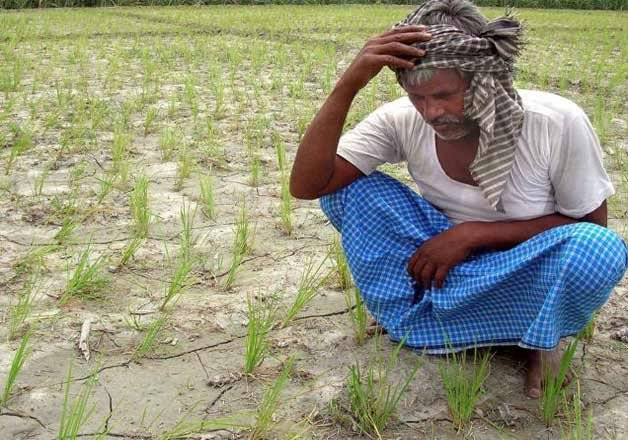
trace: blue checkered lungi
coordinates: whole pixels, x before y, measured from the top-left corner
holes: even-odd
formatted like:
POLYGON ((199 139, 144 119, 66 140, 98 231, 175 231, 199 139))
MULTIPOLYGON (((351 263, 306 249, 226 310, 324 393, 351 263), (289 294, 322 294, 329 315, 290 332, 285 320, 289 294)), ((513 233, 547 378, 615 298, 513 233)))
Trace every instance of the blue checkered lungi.
POLYGON ((406 271, 408 260, 424 241, 453 226, 446 216, 408 187, 389 176, 376 172, 334 193, 321 198, 322 209, 341 234, 342 242, 354 280, 370 312, 396 342, 406 337, 406 345, 424 350, 429 353, 443 353, 477 346, 498 345, 518 345, 525 348, 553 350, 561 338, 575 334, 585 326, 594 312, 606 302, 613 288, 622 278, 627 266, 628 252, 625 242, 615 233, 600 226, 584 222, 553 228, 537 235, 509 250, 477 252, 450 270, 443 288, 433 288, 425 291, 420 301, 413 303, 416 284, 406 271))

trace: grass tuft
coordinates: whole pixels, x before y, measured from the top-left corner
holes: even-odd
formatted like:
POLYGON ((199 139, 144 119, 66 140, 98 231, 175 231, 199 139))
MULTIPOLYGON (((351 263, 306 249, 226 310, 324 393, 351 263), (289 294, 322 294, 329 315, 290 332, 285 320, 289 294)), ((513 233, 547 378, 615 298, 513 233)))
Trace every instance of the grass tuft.
POLYGON ((16 304, 10 304, 8 311, 8 332, 7 336, 9 340, 15 339, 19 334, 21 330, 32 311, 37 294, 36 287, 39 277, 39 272, 35 270, 26 281, 22 289, 18 295, 18 300, 16 304))
POLYGON ((348 289, 352 284, 351 274, 349 268, 346 256, 342 247, 339 236, 336 235, 330 246, 329 254, 333 263, 338 282, 339 287, 344 290, 348 289))
POLYGON ((290 307, 286 312, 284 317, 280 325, 283 328, 290 324, 301 310, 315 298, 318 293, 320 288, 327 278, 328 274, 323 274, 323 267, 327 259, 325 257, 316 268, 311 260, 307 262, 304 270, 299 281, 297 293, 294 301, 290 307))
POLYGON ((28 342, 29 342, 31 334, 29 330, 23 337, 13 359, 7 376, 5 382, 1 398, 0 399, 0 406, 5 406, 9 399, 16 380, 21 370, 26 359, 30 353, 30 349, 28 347, 28 342))
POLYGON ((543 373, 542 390, 539 402, 542 418, 547 427, 551 427, 560 405, 564 387, 566 383, 567 377, 577 346, 578 339, 573 339, 566 348, 561 358, 558 374, 555 374, 547 368, 543 373))
POLYGON ((278 408, 279 408, 281 395, 290 378, 293 368, 294 362, 294 358, 289 358, 285 363, 282 371, 279 376, 265 392, 257 412, 255 425, 253 427, 249 439, 252 440, 260 440, 269 438, 270 432, 274 423, 274 417, 278 408))
POLYGON ((381 438, 383 431, 393 416, 405 392, 418 371, 420 364, 420 360, 413 366, 405 380, 397 383, 392 382, 391 375, 398 363, 400 350, 404 344, 403 339, 393 350, 387 359, 378 356, 362 370, 358 362, 350 367, 347 383, 347 389, 349 397, 351 410, 357 426, 361 432, 381 438))
POLYGON ((263 361, 266 355, 268 348, 268 343, 267 339, 270 332, 275 324, 276 308, 274 297, 258 299, 247 296, 247 333, 245 339, 244 373, 251 374, 263 361))
POLYGON ((453 422, 457 429, 462 429, 471 419, 475 405, 483 391, 483 385, 489 374, 491 354, 488 350, 483 354, 478 356, 477 349, 474 349, 472 366, 468 366, 467 357, 467 350, 459 354, 455 353, 448 354, 446 363, 439 365, 439 372, 445 391, 450 412, 452 416, 453 422))
POLYGON ((157 319, 156 319, 146 327, 146 331, 142 340, 131 357, 134 361, 143 358, 153 350, 158 338, 169 319, 170 315, 167 313, 162 312, 157 319))
POLYGON ((366 341, 368 326, 368 312, 365 304, 364 303, 358 288, 354 287, 353 289, 348 289, 344 291, 345 298, 345 302, 349 312, 348 312, 352 325, 354 333, 354 339, 357 345, 361 345, 366 341))
POLYGON ((202 203, 202 210, 205 216, 210 219, 214 219, 216 215, 215 206, 214 190, 213 185, 213 180, 212 176, 208 175, 200 176, 200 200, 202 203))
POLYGON ((70 363, 64 389, 64 397, 58 435, 58 440, 73 440, 78 438, 81 428, 90 418, 94 410, 95 406, 88 407, 89 401, 93 394, 95 386, 97 382, 97 375, 94 373, 83 383, 78 394, 70 402, 70 385, 73 381, 72 374, 72 365, 70 363))
POLYGON ((591 407, 586 416, 586 420, 583 419, 583 403, 581 397, 580 381, 576 381, 576 392, 569 401, 567 397, 563 392, 563 410, 565 417, 565 422, 566 426, 561 426, 561 439, 568 440, 593 440, 593 413, 591 407))
POLYGON ((148 179, 142 175, 137 179, 129 200, 131 211, 134 221, 134 232, 136 237, 145 238, 148 236, 150 222, 152 215, 149 208, 148 189, 148 179))
POLYGON ((249 253, 250 249, 249 241, 250 233, 250 228, 247 209, 245 201, 242 200, 239 213, 235 223, 234 237, 232 249, 232 258, 225 282, 224 288, 229 290, 235 281, 235 277, 245 256, 249 253))
MULTIPOLYGON (((61 304, 66 303, 71 297, 78 297, 86 299, 90 299, 99 297, 102 290, 109 282, 104 276, 101 271, 104 264, 104 256, 100 256, 92 262, 92 251, 90 243, 78 257, 76 268, 69 278, 64 291, 60 299, 61 304)), ((71 272, 68 264, 68 274, 71 272)))

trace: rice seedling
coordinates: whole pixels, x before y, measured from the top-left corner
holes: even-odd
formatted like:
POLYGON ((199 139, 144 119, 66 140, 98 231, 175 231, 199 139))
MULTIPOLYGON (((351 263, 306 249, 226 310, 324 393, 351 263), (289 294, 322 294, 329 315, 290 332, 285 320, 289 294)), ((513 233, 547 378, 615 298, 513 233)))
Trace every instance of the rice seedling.
POLYGON ((109 282, 101 272, 104 264, 104 256, 100 256, 92 262, 93 258, 91 245, 87 245, 83 252, 78 256, 76 267, 70 277, 70 266, 68 263, 68 280, 64 291, 60 299, 61 304, 67 303, 71 298, 76 297, 87 299, 91 299, 99 297, 103 289, 109 282))
POLYGON ((282 172, 280 179, 281 190, 280 191, 281 195, 280 202, 280 214, 281 224, 284 231, 287 235, 291 236, 293 231, 292 212, 292 196, 289 189, 289 178, 286 172, 282 172))
POLYGON ((192 249, 195 243, 195 240, 192 233, 194 225, 194 220, 196 216, 196 207, 192 210, 190 206, 184 202, 180 210, 180 217, 182 228, 180 236, 180 250, 179 255, 181 259, 187 260, 191 260, 192 253, 192 249))
POLYGON ((357 345, 361 345, 366 341, 368 326, 368 312, 357 287, 344 290, 345 302, 353 329, 354 335, 354 339, 357 345))
POLYGON ((148 236, 149 226, 152 216, 149 208, 148 191, 148 180, 143 174, 137 179, 129 200, 132 215, 134 219, 134 233, 136 237, 146 238, 148 236))
POLYGON ((24 285, 18 295, 17 303, 11 303, 8 308, 8 331, 7 336, 8 340, 12 340, 18 336, 23 325, 31 314, 37 295, 36 287, 40 276, 39 271, 31 272, 31 276, 25 281, 24 285))
POLYGON ((344 290, 348 289, 352 284, 351 275, 345 253, 340 242, 340 238, 336 234, 330 246, 328 255, 329 255, 333 264, 339 287, 344 290))
POLYGON ((152 132, 153 125, 159 114, 157 107, 150 107, 147 111, 145 116, 143 125, 144 129, 143 133, 145 137, 152 132))
POLYGON ((79 212, 79 197, 78 199, 79 188, 75 187, 69 192, 60 196, 55 196, 51 199, 50 204, 51 218, 59 220, 77 215, 79 212))
POLYGON ((268 438, 273 425, 275 423, 274 418, 281 401, 280 402, 281 395, 289 380, 292 373, 294 362, 294 358, 289 358, 284 364, 282 371, 279 376, 265 392, 257 411, 255 424, 252 428, 249 439, 254 440, 260 440, 268 438))
POLYGON ((285 145, 281 138, 280 134, 276 131, 272 131, 271 140, 276 153, 277 165, 280 172, 282 173, 286 170, 286 166, 287 162, 286 157, 285 145))
POLYGON ((586 420, 583 420, 583 403, 581 399, 581 393, 580 382, 576 380, 576 390, 570 401, 563 392, 563 410, 565 417, 565 426, 561 426, 561 434, 560 438, 566 440, 593 440, 593 412, 591 407, 586 416, 586 420))
POLYGON ((267 339, 270 332, 275 324, 275 319, 277 311, 275 300, 272 296, 269 298, 255 299, 248 295, 247 300, 247 332, 245 340, 244 373, 251 374, 263 361, 269 348, 267 339))
POLYGON ((238 421, 234 418, 227 418, 207 420, 191 421, 187 420, 187 417, 182 417, 173 427, 159 434, 157 438, 159 440, 170 440, 192 438, 194 434, 201 434, 201 439, 203 434, 209 431, 227 430, 247 427, 246 425, 238 421))
POLYGON ((160 135, 159 142, 159 146, 161 153, 161 158, 165 161, 169 161, 173 158, 174 154, 181 142, 180 135, 175 129, 169 127, 165 127, 162 131, 160 135))
POLYGON ((558 372, 554 373, 547 367, 543 374, 543 378, 539 402, 542 418, 547 427, 551 426, 553 422, 560 405, 564 387, 566 384, 567 378, 576 349, 578 340, 574 339, 567 346, 561 358, 558 372))
POLYGON ((114 135, 111 150, 113 166, 113 171, 120 179, 124 183, 128 181, 129 171, 129 165, 127 156, 128 154, 128 149, 131 143, 131 137, 129 133, 119 129, 114 132, 114 135))
POLYGON ((188 258, 179 258, 174 272, 165 290, 164 298, 160 307, 160 310, 166 310, 166 306, 170 303, 178 299, 178 298, 184 291, 185 287, 185 283, 191 270, 192 270, 193 264, 192 260, 188 258))
POLYGON ((88 172, 87 167, 87 161, 82 160, 76 164, 70 171, 69 176, 69 185, 73 190, 78 191, 82 180, 85 178, 88 172))
POLYGON ((284 317, 280 325, 281 328, 285 327, 290 324, 301 310, 315 298, 318 293, 320 288, 328 277, 327 273, 323 274, 323 267, 327 260, 326 256, 316 267, 311 260, 307 262, 298 284, 297 291, 294 302, 286 312, 284 317))
POLYGON ((224 118, 226 114, 225 97, 224 85, 221 80, 217 80, 212 83, 212 90, 214 97, 215 102, 214 103, 213 117, 218 120, 224 118))
POLYGON ((13 266, 16 276, 22 275, 25 273, 31 273, 38 270, 38 268, 45 266, 45 257, 57 251, 60 247, 56 244, 50 244, 46 245, 31 247, 24 257, 19 258, 13 266))
POLYGON ((200 199, 202 203, 202 211, 208 219, 214 219, 216 215, 215 208, 214 191, 213 184, 213 180, 212 176, 208 175, 204 175, 199 178, 200 186, 200 199))
POLYGON ((10 148, 10 152, 5 169, 5 174, 8 175, 17 157, 33 147, 32 131, 28 128, 19 126, 16 124, 12 124, 11 128, 14 138, 13 143, 10 148))
POLYGON ((576 336, 577 339, 588 343, 592 342, 595 331, 596 325, 596 314, 593 314, 587 324, 576 336))
POLYGON ((56 243, 61 244, 66 243, 71 237, 73 233, 77 226, 73 218, 68 217, 63 220, 61 227, 54 236, 53 239, 56 243))
POLYGON ((17 378, 23 366, 26 359, 30 353, 30 349, 28 347, 28 343, 31 335, 29 331, 23 336, 19 346, 15 353, 15 354, 10 366, 9 371, 5 380, 2 396, 0 398, 0 406, 5 406, 9 399, 17 378))
POLYGON ((106 173, 103 178, 96 178, 99 182, 99 188, 96 194, 96 202, 99 206, 104 200, 111 192, 118 177, 117 175, 113 174, 106 173))
POLYGON ((364 433, 381 438, 381 434, 394 415, 403 395, 416 375, 420 366, 420 359, 416 362, 404 380, 396 383, 392 381, 391 375, 398 363, 400 350, 404 344, 403 339, 393 350, 386 360, 378 355, 375 359, 367 364, 365 370, 361 369, 358 361, 350 367, 347 382, 347 388, 350 404, 350 408, 357 427, 364 433))
POLYGON ((136 361, 144 357, 153 350, 158 337, 169 320, 170 315, 166 312, 162 312, 153 322, 146 327, 146 332, 142 340, 135 350, 131 358, 136 361))
POLYGON ((95 386, 98 380, 97 375, 93 372, 82 385, 77 395, 70 401, 70 385, 73 381, 72 374, 72 364, 70 364, 64 386, 64 395, 58 434, 57 438, 60 440, 73 440, 78 438, 82 427, 89 419, 93 413, 95 405, 88 406, 90 400, 93 395, 95 386))
POLYGON ((122 316, 125 323, 129 328, 139 332, 146 330, 147 326, 142 323, 142 315, 134 313, 133 314, 129 308, 128 318, 127 316, 122 316))
POLYGON ((250 249, 249 239, 250 237, 250 228, 246 203, 243 198, 238 215, 235 222, 234 237, 232 249, 232 256, 231 263, 228 270, 225 281, 224 288, 229 289, 235 281, 235 277, 245 256, 249 253, 250 249))
POLYGON ((259 186, 262 166, 260 158, 258 151, 254 151, 250 156, 250 175, 249 182, 251 186, 255 187, 259 186))
POLYGON ((33 195, 36 196, 41 196, 43 193, 43 189, 44 185, 49 173, 49 168, 47 167, 33 179, 33 195))
POLYGON ((448 354, 446 362, 438 367, 439 373, 444 387, 448 405, 453 421, 454 426, 458 429, 462 429, 470 420, 476 403, 483 391, 483 385, 489 374, 491 354, 488 350, 479 356, 477 349, 474 349, 473 356, 473 361, 469 367, 467 360, 467 351, 458 354, 454 352, 448 354))
POLYGON ((180 191, 183 187, 185 180, 190 177, 194 167, 194 159, 192 155, 188 150, 187 146, 185 146, 179 151, 177 163, 177 168, 175 182, 174 186, 176 191, 180 191))
POLYGON ((184 91, 185 101, 189 106, 194 119, 198 118, 198 110, 199 112, 198 103, 198 94, 196 90, 195 78, 190 75, 185 80, 184 87, 184 91))
POLYGON ((141 237, 133 237, 125 247, 122 252, 121 258, 120 259, 119 266, 126 266, 132 258, 134 258, 135 254, 145 241, 145 238, 141 237))

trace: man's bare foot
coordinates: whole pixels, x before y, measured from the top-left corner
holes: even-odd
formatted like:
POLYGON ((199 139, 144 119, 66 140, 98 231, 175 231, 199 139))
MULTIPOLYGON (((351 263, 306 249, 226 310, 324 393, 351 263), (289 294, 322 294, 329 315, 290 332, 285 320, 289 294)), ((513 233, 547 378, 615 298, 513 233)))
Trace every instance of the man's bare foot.
MULTIPOLYGON (((525 383, 525 393, 528 397, 536 399, 541 397, 542 383, 546 370, 554 375, 558 375, 560 368, 560 364, 563 351, 558 348, 552 351, 527 350, 527 369, 525 383)), ((565 384, 565 385, 570 381, 568 375, 565 384)))
POLYGON ((387 332, 383 327, 379 325, 377 321, 374 318, 370 317, 369 318, 367 325, 366 333, 369 337, 373 336, 377 334, 386 334, 387 332))

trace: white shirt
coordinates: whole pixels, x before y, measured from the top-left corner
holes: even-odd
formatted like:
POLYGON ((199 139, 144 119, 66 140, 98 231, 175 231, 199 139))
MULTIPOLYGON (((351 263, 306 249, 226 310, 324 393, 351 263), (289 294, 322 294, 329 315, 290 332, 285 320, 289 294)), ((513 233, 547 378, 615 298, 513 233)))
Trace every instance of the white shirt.
POLYGON ((584 111, 576 104, 564 98, 545 92, 521 90, 520 94, 525 112, 523 127, 518 143, 513 166, 502 195, 504 213, 494 210, 482 195, 478 187, 452 180, 443 170, 436 154, 434 131, 422 118, 407 97, 383 105, 340 138, 338 153, 368 176, 381 164, 407 161, 408 171, 416 183, 422 196, 438 208, 454 222, 525 220, 559 212, 573 218, 581 218, 601 205, 603 201, 614 193, 614 188, 604 168, 600 144, 584 111))

